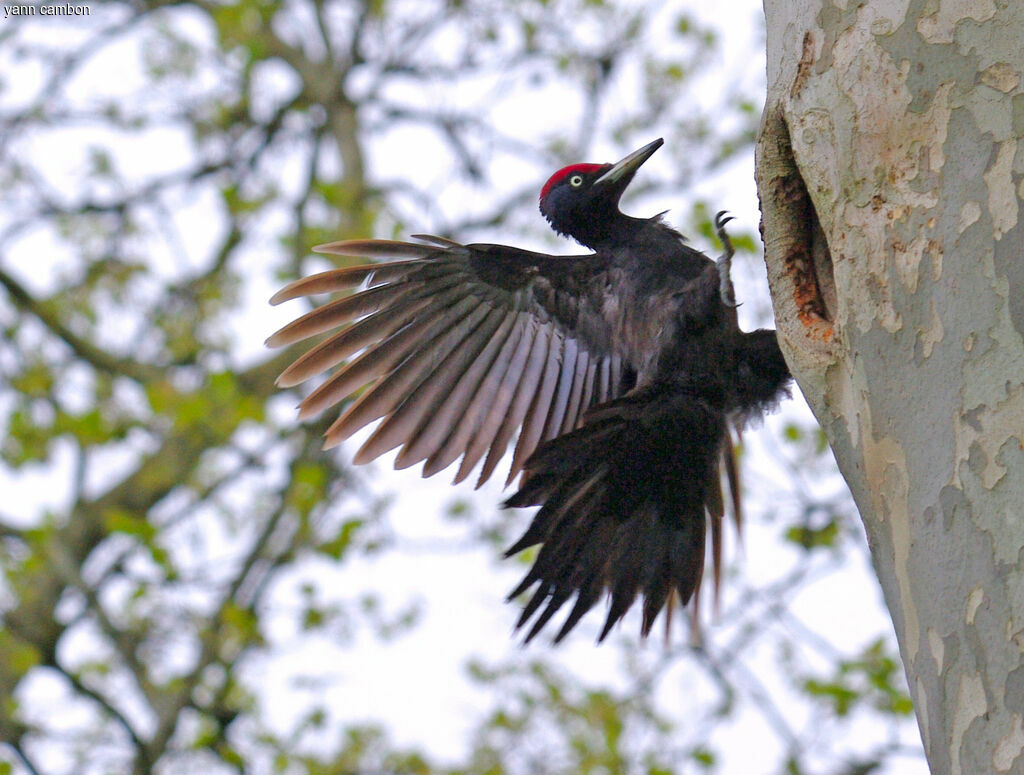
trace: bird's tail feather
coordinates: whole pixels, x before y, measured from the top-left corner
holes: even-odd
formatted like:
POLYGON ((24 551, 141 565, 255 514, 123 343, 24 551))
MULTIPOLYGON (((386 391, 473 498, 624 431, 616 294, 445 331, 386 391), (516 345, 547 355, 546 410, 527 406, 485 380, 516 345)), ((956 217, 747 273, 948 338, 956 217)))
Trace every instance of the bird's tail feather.
POLYGON ((506 553, 510 555, 537 544, 542 544, 533 566, 509 597, 516 597, 537 584, 517 624, 519 629, 534 619, 525 638, 529 642, 574 594, 575 602, 554 640, 558 643, 605 594, 609 597, 609 609, 599 639, 603 639, 640 595, 643 599, 642 633, 646 636, 674 590, 684 605, 699 585, 703 567, 707 516, 717 537, 722 513, 718 466, 722 443, 727 439, 724 416, 717 407, 697 395, 666 387, 645 389, 593 409, 579 429, 543 444, 526 463, 522 488, 505 502, 507 507, 541 506, 526 532, 506 553))

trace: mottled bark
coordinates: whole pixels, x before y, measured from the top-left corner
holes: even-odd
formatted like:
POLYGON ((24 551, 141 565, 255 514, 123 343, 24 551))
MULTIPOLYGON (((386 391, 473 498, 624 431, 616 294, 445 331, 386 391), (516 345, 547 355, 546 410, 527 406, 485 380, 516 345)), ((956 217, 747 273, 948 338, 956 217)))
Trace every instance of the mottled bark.
POLYGON ((759 145, 758 180, 769 271, 782 345, 799 384, 825 430, 866 525, 876 569, 894 621, 932 773, 1024 773, 1024 259, 1024 229, 1020 220, 1024 180, 1024 4, 987 0, 839 3, 817 0, 766 0, 769 94, 759 145))

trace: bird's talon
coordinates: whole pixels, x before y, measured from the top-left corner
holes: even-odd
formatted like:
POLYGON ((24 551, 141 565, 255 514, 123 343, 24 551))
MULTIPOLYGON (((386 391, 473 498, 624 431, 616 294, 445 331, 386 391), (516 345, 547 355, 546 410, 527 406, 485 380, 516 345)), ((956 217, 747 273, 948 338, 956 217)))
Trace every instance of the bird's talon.
POLYGON ((714 222, 717 235, 722 242, 727 252, 731 257, 733 250, 730 239, 725 230, 725 225, 736 218, 730 215, 724 210, 719 212, 715 215, 714 222))
POLYGON ((735 301, 733 285, 731 279, 731 261, 735 251, 732 243, 725 229, 725 225, 734 218, 723 210, 716 214, 714 220, 717 235, 723 244, 724 252, 716 261, 718 268, 720 280, 719 295, 724 306, 734 309, 740 305, 735 301))

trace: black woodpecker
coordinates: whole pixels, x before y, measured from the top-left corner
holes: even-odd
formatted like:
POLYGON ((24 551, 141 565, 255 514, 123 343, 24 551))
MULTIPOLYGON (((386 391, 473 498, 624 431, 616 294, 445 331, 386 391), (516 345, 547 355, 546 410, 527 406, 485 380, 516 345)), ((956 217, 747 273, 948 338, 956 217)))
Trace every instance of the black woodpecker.
POLYGON ((541 189, 540 210, 556 232, 573 238, 593 252, 571 256, 554 256, 496 244, 462 244, 434 236, 417 236, 418 243, 375 240, 342 241, 317 247, 318 252, 391 261, 328 271, 289 284, 270 300, 274 304, 301 296, 340 291, 349 293, 311 311, 268 338, 268 346, 285 346, 327 331, 333 332, 293 363, 277 380, 285 388, 341 366, 300 403, 300 418, 345 402, 344 411, 327 431, 325 447, 332 447, 373 421, 384 418, 353 459, 363 464, 399 446, 398 469, 424 461, 423 476, 431 476, 461 458, 454 482, 463 481, 483 458, 477 486, 488 479, 518 431, 507 484, 521 474, 519 490, 504 502, 507 507, 539 506, 530 526, 506 555, 540 544, 535 562, 509 598, 531 592, 517 625, 530 641, 565 603, 576 597, 554 640, 560 641, 604 595, 611 599, 599 641, 642 595, 644 637, 674 593, 685 605, 701 583, 708 522, 717 561, 724 507, 719 467, 723 460, 737 501, 730 431, 772 407, 785 393, 790 376, 773 330, 739 331, 729 271, 732 253, 722 212, 714 220, 726 251, 716 262, 693 248, 658 216, 638 219, 621 213, 618 201, 641 165, 663 144, 659 138, 614 164, 576 164, 557 171, 541 189))

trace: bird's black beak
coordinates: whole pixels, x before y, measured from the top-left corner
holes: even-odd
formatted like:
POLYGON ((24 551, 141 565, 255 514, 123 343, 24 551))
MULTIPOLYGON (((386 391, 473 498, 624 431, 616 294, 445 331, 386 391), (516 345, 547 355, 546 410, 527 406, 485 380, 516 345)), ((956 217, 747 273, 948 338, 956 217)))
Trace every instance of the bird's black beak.
POLYGON ((663 138, 659 138, 631 153, 613 165, 594 182, 594 186, 608 187, 620 193, 624 190, 638 169, 664 142, 663 138))

